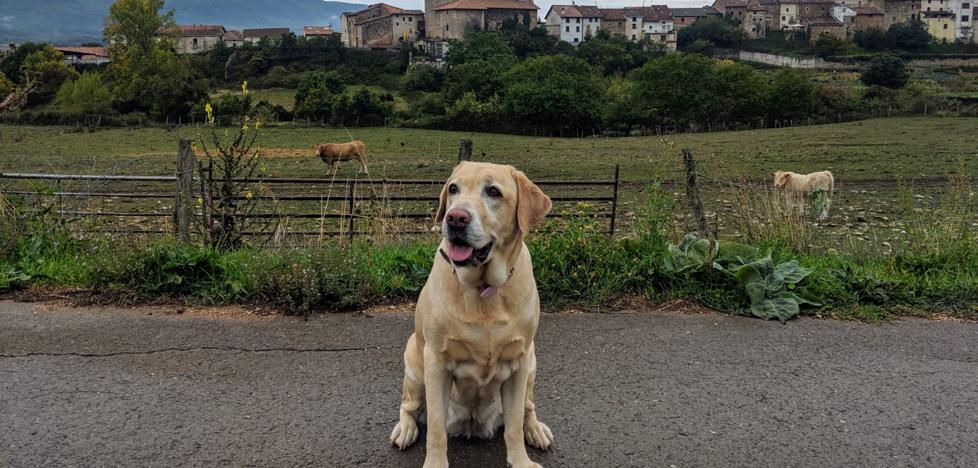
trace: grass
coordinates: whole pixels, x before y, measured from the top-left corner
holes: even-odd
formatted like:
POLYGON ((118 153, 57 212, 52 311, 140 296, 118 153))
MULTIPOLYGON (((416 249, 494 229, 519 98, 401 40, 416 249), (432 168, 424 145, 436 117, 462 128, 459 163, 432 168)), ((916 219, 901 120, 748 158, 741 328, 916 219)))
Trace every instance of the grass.
MULTIPOLYGON (((915 219, 930 234, 892 254, 809 252, 781 230, 753 239, 753 247, 722 240, 715 254, 705 254, 710 244, 701 241, 698 248, 682 247, 675 239, 682 228, 673 222, 676 199, 652 185, 646 193, 632 234, 624 238, 605 237, 597 221, 585 219, 556 220, 528 239, 543 307, 551 311, 571 304, 603 309, 623 297, 643 297, 651 302, 690 297, 721 311, 783 320, 798 314, 878 321, 901 315, 945 314, 970 319, 978 319, 978 235, 963 223, 975 217, 975 207, 966 205, 949 217, 926 212, 915 219), (743 275, 740 270, 748 264, 760 269, 759 275, 743 275)), ((352 310, 370 305, 414 299, 424 282, 436 254, 433 239, 400 240, 377 245, 363 241, 260 249, 248 246, 227 252, 162 238, 152 240, 92 238, 76 241, 57 218, 27 214, 20 205, 0 200, 0 290, 40 284, 82 286, 110 295, 143 298, 174 298, 202 304, 255 303, 273 305, 288 313, 352 310)), ((974 190, 969 184, 951 190, 948 200, 967 195, 959 190, 974 190)), ((799 219, 783 215, 772 223, 798 223, 799 219)))
MULTIPOLYGON (((731 180, 744 177, 761 181, 773 170, 788 169, 798 172, 832 170, 840 184, 946 175, 956 160, 975 154, 975 146, 969 137, 976 130, 974 118, 923 118, 880 119, 840 124, 748 131, 673 135, 668 137, 604 138, 567 139, 426 130, 386 128, 341 129, 333 128, 267 128, 263 145, 268 151, 267 167, 272 176, 310 176, 326 174, 326 166, 312 155, 311 144, 357 138, 365 141, 373 175, 394 178, 443 178, 455 164, 459 139, 468 138, 474 141, 474 159, 515 165, 535 178, 610 178, 615 164, 621 164, 623 181, 644 183, 654 176, 671 175, 678 171, 681 161, 676 148, 691 148, 706 175, 731 180)), ((102 173, 124 166, 127 174, 171 174, 175 171, 177 139, 195 137, 197 129, 187 128, 172 131, 158 128, 112 129, 88 133, 60 127, 0 126, 0 172, 29 172, 102 173)), ((978 172, 978 158, 968 158, 967 171, 978 172)), ((352 175, 357 169, 351 165, 341 167, 340 176, 352 175)))

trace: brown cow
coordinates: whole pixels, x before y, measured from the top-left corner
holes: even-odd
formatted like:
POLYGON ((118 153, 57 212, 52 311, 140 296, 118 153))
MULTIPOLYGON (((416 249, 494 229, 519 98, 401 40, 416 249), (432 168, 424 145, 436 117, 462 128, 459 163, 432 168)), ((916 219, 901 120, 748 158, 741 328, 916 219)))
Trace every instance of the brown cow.
POLYGON ((359 140, 355 140, 348 143, 337 143, 319 144, 312 146, 316 150, 318 155, 324 162, 330 166, 331 170, 335 171, 337 163, 342 161, 357 160, 361 163, 361 169, 358 173, 369 173, 367 165, 364 142, 359 140))

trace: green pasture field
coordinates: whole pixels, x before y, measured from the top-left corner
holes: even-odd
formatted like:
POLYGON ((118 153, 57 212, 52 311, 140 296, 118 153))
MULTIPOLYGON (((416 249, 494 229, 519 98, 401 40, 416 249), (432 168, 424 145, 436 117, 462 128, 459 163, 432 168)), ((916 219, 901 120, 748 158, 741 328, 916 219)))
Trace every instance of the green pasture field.
MULTIPOLYGON (((739 236, 731 216, 739 210, 738 195, 747 183, 751 192, 768 185, 770 171, 787 170, 803 173, 828 169, 835 174, 836 190, 825 236, 836 243, 845 238, 880 243, 899 238, 905 229, 902 217, 908 192, 919 210, 937 208, 947 183, 941 178, 962 168, 970 175, 978 174, 978 119, 929 117, 880 119, 838 124, 762 130, 624 138, 554 138, 393 128, 305 128, 282 126, 265 128, 262 145, 268 176, 331 178, 327 166, 313 155, 312 144, 360 139, 365 141, 372 178, 444 180, 456 163, 460 138, 474 140, 474 160, 513 164, 535 179, 612 179, 615 165, 620 165, 623 184, 619 226, 627 227, 644 195, 642 188, 654 179, 665 182, 667 190, 680 195, 681 149, 688 148, 695 154, 703 183, 703 201, 711 221, 723 236, 739 236)), ((0 172, 162 175, 175 172, 178 140, 208 133, 207 129, 186 127, 175 130, 152 128, 87 131, 58 127, 0 126, 0 172)), ((110 200, 115 205, 98 207, 107 210, 132 209, 134 205, 153 203, 161 210, 169 209, 170 201, 110 200)), ((356 177, 357 163, 342 163, 335 178, 356 177)))
MULTIPOLYGON (((670 176, 680 169, 680 149, 689 147, 699 162, 700 173, 723 179, 765 179, 771 170, 805 171, 832 170, 839 184, 947 175, 963 159, 970 174, 978 170, 978 120, 971 118, 920 118, 881 119, 839 124, 761 130, 626 138, 553 138, 393 128, 265 128, 263 141, 269 173, 276 176, 325 176, 328 168, 313 155, 312 144, 360 139, 365 141, 372 176, 392 178, 444 178, 455 164, 459 139, 468 138, 474 141, 474 159, 515 165, 535 178, 610 178, 615 164, 621 164, 623 181, 638 182, 670 176)), ((176 130, 151 128, 80 131, 73 128, 12 126, 0 125, 0 170, 7 172, 170 174, 175 170, 178 139, 195 137, 207 130, 187 127, 176 130)), ((352 163, 340 167, 339 176, 352 176, 357 170, 352 163)))

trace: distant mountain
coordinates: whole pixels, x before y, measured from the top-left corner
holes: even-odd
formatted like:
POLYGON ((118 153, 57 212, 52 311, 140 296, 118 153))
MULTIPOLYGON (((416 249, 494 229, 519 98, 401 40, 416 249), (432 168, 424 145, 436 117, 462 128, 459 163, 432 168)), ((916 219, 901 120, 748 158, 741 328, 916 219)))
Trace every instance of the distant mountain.
MULTIPOLYGON (((332 25, 339 30, 339 17, 343 12, 357 10, 367 6, 362 4, 316 0, 167 0, 166 9, 174 9, 176 21, 181 24, 222 24, 229 29, 273 27, 288 27, 299 35, 303 25, 332 25)), ((113 0, 0 0, 0 43, 39 41, 70 44, 94 41, 101 41, 104 22, 113 0)))

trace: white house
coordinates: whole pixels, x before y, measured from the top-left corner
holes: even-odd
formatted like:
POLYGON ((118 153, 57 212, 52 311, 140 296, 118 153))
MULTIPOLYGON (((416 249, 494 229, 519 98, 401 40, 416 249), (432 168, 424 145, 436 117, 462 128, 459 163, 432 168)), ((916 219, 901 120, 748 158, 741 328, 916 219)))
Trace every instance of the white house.
POLYGON ((974 14, 978 12, 978 7, 973 0, 955 0, 952 4, 952 10, 955 15, 956 37, 959 41, 968 42, 978 42, 978 39, 974 33, 974 14))
POLYGON ((602 11, 597 6, 577 5, 552 5, 546 16, 546 26, 549 35, 557 37, 566 42, 577 45, 597 33, 601 26, 602 11))

